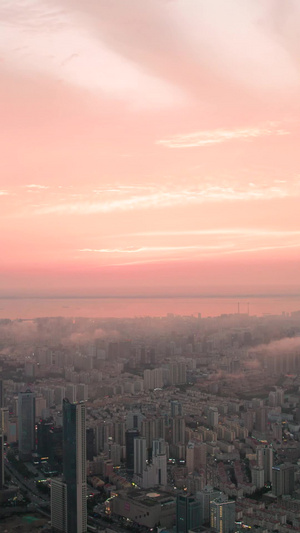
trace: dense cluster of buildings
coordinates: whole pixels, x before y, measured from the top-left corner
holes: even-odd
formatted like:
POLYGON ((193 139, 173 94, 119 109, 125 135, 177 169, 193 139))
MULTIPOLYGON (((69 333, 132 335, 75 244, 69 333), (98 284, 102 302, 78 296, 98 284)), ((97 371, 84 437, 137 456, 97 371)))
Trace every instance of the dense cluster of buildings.
POLYGON ((170 316, 160 319, 133 319, 114 323, 113 334, 111 321, 101 325, 101 337, 94 336, 100 325, 87 323, 84 340, 73 329, 84 330, 80 321, 58 325, 56 319, 54 331, 41 320, 34 336, 25 340, 7 337, 3 340, 2 377, 0 384, 0 491, 5 490, 4 453, 10 448, 22 462, 41 462, 51 485, 51 528, 56 532, 84 533, 88 526, 87 495, 89 486, 107 494, 102 516, 127 521, 134 528, 162 528, 179 533, 209 530, 222 533, 230 533, 246 527, 255 527, 260 531, 292 531, 300 528, 300 380, 297 369, 300 346, 300 316, 296 313, 291 316, 257 318, 246 315, 233 315, 210 319, 170 316))

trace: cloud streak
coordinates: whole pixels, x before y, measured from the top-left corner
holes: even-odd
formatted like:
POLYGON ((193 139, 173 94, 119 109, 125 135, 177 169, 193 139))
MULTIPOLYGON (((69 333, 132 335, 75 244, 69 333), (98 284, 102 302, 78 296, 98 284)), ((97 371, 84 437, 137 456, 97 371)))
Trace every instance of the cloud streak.
POLYGON ((135 247, 123 248, 116 248, 109 249, 107 248, 97 249, 87 248, 77 250, 83 252, 101 253, 130 254, 142 253, 163 252, 177 251, 200 250, 206 251, 207 250, 218 250, 228 248, 228 245, 212 245, 208 246, 202 245, 192 245, 188 246, 159 246, 141 247, 133 248, 135 247))
POLYGON ((287 231, 267 229, 238 228, 219 228, 215 229, 208 229, 176 231, 156 231, 138 232, 127 234, 116 235, 113 237, 139 237, 139 236, 143 237, 182 236, 211 236, 209 235, 218 236, 224 236, 228 235, 233 236, 268 237, 289 237, 300 236, 300 230, 293 230, 287 231))
POLYGON ((194 133, 174 135, 167 139, 158 140, 156 144, 171 148, 184 148, 203 147, 235 140, 253 140, 262 137, 276 135, 289 135, 290 132, 277 127, 276 123, 271 123, 265 127, 240 128, 232 129, 233 130, 220 129, 204 131, 199 131, 194 133))
POLYGON ((57 203, 50 205, 42 206, 34 211, 36 215, 58 214, 79 215, 92 215, 100 213, 108 213, 122 211, 128 211, 154 209, 181 206, 195 205, 207 202, 246 201, 257 200, 263 200, 277 198, 285 198, 291 195, 298 195, 300 191, 296 187, 291 191, 283 185, 255 186, 252 185, 247 187, 223 186, 214 185, 206 186, 197 186, 190 188, 179 188, 176 190, 165 190, 157 188, 156 192, 148 194, 132 194, 124 198, 99 201, 86 200, 82 201, 57 203))

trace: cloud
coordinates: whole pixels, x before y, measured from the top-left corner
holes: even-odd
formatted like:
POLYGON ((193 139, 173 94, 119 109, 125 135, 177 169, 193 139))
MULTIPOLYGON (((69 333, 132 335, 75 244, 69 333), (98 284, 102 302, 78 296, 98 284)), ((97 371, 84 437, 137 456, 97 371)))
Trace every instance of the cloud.
POLYGON ((38 184, 29 184, 24 186, 26 187, 24 188, 31 189, 48 189, 51 187, 47 186, 38 184))
POLYGON ((101 213, 122 212, 128 212, 136 210, 158 209, 170 207, 194 205, 210 202, 262 200, 277 198, 285 198, 291 196, 297 196, 300 192, 296 184, 292 187, 284 184, 270 185, 263 185, 252 186, 202 185, 187 188, 180 187, 169 189, 168 186, 162 188, 158 187, 148 194, 138 194, 138 191, 130 193, 125 197, 116 199, 114 198, 96 202, 91 199, 70 202, 67 198, 60 203, 51 204, 42 206, 33 212, 37 215, 57 214, 80 215, 92 215, 101 213))
POLYGON ((181 231, 182 230, 174 231, 154 231, 138 232, 127 234, 114 235, 114 237, 129 237, 133 236, 138 237, 150 237, 155 236, 159 237, 164 236, 208 236, 212 235, 217 236, 224 236, 228 235, 233 236, 268 237, 268 238, 300 236, 300 230, 294 230, 288 231, 264 229, 240 228, 218 228, 216 229, 187 230, 181 231))
POLYGON ((209 146, 234 140, 252 140, 261 137, 275 135, 287 135, 291 132, 276 127, 275 123, 271 123, 265 127, 240 128, 232 129, 233 130, 220 129, 204 131, 199 131, 194 133, 174 135, 167 139, 159 140, 155 143, 170 148, 185 148, 209 146))
POLYGON ((8 191, 4 190, 0 190, 0 196, 6 196, 10 194, 8 191))
POLYGON ((101 249, 93 249, 89 248, 79 249, 78 251, 82 252, 103 253, 113 253, 117 254, 122 253, 130 254, 134 253, 163 252, 177 251, 198 250, 217 250, 225 248, 228 248, 228 245, 207 245, 209 246, 201 245, 191 245, 189 246, 159 246, 141 247, 133 248, 135 247, 123 248, 115 248, 109 249, 105 248, 101 249))

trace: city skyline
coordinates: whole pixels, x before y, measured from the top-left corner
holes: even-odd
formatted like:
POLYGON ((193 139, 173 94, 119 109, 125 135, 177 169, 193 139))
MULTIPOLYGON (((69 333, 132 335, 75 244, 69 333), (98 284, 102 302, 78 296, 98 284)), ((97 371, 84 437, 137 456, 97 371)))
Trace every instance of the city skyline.
POLYGON ((219 294, 299 293, 300 223, 298 209, 300 192, 298 147, 299 123, 298 23, 300 19, 300 5, 294 1, 211 0, 207 1, 117 0, 83 3, 76 0, 65 0, 63 10, 59 1, 23 0, 14 5, 5 0, 0 7, 1 102, 3 170, 0 185, 0 204, 2 255, 0 272, 2 297, 10 296, 177 295, 213 293, 217 286, 219 294))

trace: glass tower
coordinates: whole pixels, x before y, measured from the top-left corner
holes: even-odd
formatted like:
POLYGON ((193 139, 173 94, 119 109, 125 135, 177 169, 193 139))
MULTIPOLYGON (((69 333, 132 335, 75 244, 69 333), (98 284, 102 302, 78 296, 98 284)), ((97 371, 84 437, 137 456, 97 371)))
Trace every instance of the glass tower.
POLYGON ((68 533, 82 533, 87 531, 86 479, 86 428, 85 407, 85 403, 70 403, 66 398, 63 401, 63 477, 67 490, 67 529, 68 533))
POLYGON ((28 389, 24 392, 20 392, 18 396, 18 420, 19 442, 19 454, 21 459, 26 460, 30 459, 35 447, 35 394, 28 389))

